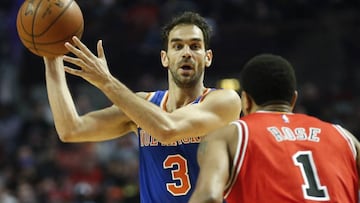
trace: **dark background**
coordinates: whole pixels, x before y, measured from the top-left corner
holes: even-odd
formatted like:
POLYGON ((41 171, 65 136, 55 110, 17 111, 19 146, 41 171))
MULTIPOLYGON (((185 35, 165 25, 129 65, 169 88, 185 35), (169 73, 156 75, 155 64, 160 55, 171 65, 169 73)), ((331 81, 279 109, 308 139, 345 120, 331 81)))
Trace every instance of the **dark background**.
MULTIPOLYGON (((360 129, 360 106, 359 99, 360 77, 360 39, 360 2, 355 0, 291 0, 257 0, 197 0, 191 1, 161 0, 77 0, 84 14, 85 26, 82 40, 94 52, 97 40, 102 39, 111 73, 135 91, 149 91, 167 87, 167 73, 160 63, 160 27, 174 15, 185 10, 197 11, 209 20, 213 26, 215 33, 211 46, 214 53, 213 65, 206 70, 205 83, 209 86, 216 86, 219 80, 226 78, 236 78, 246 60, 259 53, 272 53, 282 55, 294 65, 298 78, 299 99, 296 111, 317 116, 324 120, 340 124, 359 137, 360 129)), ((100 143, 65 144, 60 142, 56 134, 48 104, 45 86, 43 59, 32 54, 23 47, 18 38, 15 24, 17 11, 22 1, 2 0, 0 13, 0 185, 0 202, 6 202, 2 198, 14 198, 22 202, 100 202, 137 202, 137 147, 136 136, 130 135, 116 140, 100 143)), ((68 81, 78 109, 80 113, 111 105, 102 93, 81 79, 69 75, 68 81)))

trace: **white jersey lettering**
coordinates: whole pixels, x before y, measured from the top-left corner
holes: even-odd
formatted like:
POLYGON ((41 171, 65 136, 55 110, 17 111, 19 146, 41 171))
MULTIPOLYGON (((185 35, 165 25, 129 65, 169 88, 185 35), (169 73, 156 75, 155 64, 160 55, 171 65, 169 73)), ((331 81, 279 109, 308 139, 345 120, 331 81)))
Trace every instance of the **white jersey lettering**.
POLYGON ((280 128, 272 126, 274 127, 268 127, 267 129, 275 139, 277 142, 288 141, 306 141, 319 142, 320 140, 321 139, 317 136, 321 133, 321 129, 319 128, 310 127, 307 132, 305 128, 298 128, 292 129, 288 127, 282 127, 279 129, 280 128))

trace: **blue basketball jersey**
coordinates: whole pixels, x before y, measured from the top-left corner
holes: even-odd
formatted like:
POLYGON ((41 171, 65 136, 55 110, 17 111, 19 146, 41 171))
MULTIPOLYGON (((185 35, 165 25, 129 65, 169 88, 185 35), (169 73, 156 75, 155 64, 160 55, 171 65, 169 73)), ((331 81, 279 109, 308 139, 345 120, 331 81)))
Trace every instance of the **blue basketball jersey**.
MULTIPOLYGON (((197 159, 197 151, 198 145, 201 139, 198 137, 180 140, 166 146, 159 142, 153 137, 140 128, 138 130, 138 135, 140 150, 140 158, 139 156, 140 166, 139 174, 140 182, 140 195, 141 203, 187 203, 195 187, 199 170, 197 159)), ((157 91, 150 94, 148 100, 165 110, 168 91, 157 91)), ((191 104, 199 103, 206 94, 212 90, 208 89, 204 93, 191 104)))

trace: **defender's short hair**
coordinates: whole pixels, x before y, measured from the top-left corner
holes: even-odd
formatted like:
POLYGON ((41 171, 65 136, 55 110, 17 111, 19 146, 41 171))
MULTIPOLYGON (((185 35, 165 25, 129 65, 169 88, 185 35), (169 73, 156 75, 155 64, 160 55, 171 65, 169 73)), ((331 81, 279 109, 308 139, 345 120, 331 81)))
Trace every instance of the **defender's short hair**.
POLYGON ((240 79, 241 89, 247 92, 254 100, 257 105, 262 105, 268 103, 274 103, 278 102, 283 103, 290 103, 296 89, 296 78, 294 69, 290 62, 284 58, 280 56, 271 54, 262 54, 254 57, 249 60, 245 65, 242 70, 240 75, 240 79))

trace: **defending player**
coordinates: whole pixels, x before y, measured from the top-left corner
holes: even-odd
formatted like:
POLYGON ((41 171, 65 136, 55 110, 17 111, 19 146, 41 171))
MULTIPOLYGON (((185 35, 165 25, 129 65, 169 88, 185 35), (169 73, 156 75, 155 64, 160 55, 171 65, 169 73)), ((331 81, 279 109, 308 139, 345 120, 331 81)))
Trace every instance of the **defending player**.
POLYGON ((358 203, 359 177, 360 159, 358 154, 360 149, 358 141, 346 130, 340 126, 322 121, 317 118, 303 114, 292 113, 297 97, 295 73, 290 63, 280 56, 266 54, 253 57, 245 66, 241 73, 240 83, 242 88, 242 97, 244 117, 237 121, 206 136, 200 145, 198 155, 200 167, 200 174, 196 188, 189 203, 222 202, 223 195, 228 203, 240 203, 290 202, 294 203, 337 202, 358 203))

